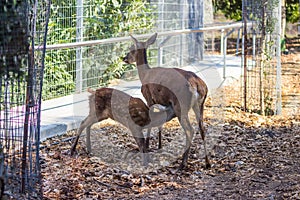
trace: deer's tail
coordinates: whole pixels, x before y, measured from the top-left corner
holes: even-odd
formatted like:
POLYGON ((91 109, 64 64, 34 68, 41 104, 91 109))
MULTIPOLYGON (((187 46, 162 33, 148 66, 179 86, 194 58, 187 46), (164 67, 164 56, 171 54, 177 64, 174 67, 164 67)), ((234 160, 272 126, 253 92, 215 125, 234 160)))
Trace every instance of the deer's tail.
POLYGON ((91 89, 93 88, 88 88, 87 91, 92 94, 95 94, 95 90, 91 89))

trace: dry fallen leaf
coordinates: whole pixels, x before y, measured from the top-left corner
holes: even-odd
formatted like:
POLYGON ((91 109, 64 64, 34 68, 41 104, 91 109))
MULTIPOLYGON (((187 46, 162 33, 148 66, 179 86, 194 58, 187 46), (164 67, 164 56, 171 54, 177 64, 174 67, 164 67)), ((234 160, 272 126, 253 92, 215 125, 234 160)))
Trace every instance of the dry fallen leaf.
MULTIPOLYGON (((139 168, 140 170, 132 170, 137 168, 139 157, 136 150, 137 146, 127 129, 111 120, 93 126, 92 133, 92 139, 93 151, 92 155, 86 155, 84 138, 80 138, 76 156, 70 156, 69 152, 75 132, 71 131, 62 136, 55 137, 47 140, 41 144, 41 163, 43 194, 45 199, 248 199, 299 199, 300 193, 300 117, 299 113, 279 116, 263 116, 253 113, 241 112, 241 103, 239 97, 232 97, 224 99, 222 110, 216 110, 215 99, 208 98, 205 109, 205 126, 208 132, 206 141, 211 153, 210 157, 213 168, 204 170, 203 146, 200 134, 196 134, 192 145, 187 168, 182 171, 178 171, 178 167, 181 161, 180 145, 184 144, 185 139, 177 119, 172 120, 164 125, 163 136, 163 147, 168 147, 166 151, 158 152, 157 147, 157 131, 151 135, 150 146, 155 163, 151 163, 148 168, 139 168), (130 164, 123 164, 124 159, 131 160, 130 164), (217 118, 223 111, 222 120, 217 118)), ((288 86, 290 75, 283 74, 282 79, 284 95, 296 92, 299 96, 300 91, 288 86)), ((223 88, 226 93, 238 88, 232 86, 223 88)), ((298 71, 294 80, 300 82, 298 71)), ((293 66, 293 70, 299 70, 299 65, 293 66)), ((285 109, 284 113, 294 112, 285 109)))

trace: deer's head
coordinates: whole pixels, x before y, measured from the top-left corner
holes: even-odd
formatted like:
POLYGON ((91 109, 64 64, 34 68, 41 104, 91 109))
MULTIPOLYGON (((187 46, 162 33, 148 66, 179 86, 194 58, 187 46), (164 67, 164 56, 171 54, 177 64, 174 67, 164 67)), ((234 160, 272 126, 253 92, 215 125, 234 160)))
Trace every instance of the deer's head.
POLYGON ((146 52, 146 48, 147 50, 148 46, 154 43, 157 37, 157 33, 156 33, 152 35, 147 41, 143 42, 138 41, 136 38, 131 35, 130 36, 134 44, 130 47, 129 52, 123 59, 124 62, 128 64, 132 64, 132 63, 136 62, 138 56, 139 56, 143 57, 146 52), (141 54, 143 55, 140 55, 141 54))

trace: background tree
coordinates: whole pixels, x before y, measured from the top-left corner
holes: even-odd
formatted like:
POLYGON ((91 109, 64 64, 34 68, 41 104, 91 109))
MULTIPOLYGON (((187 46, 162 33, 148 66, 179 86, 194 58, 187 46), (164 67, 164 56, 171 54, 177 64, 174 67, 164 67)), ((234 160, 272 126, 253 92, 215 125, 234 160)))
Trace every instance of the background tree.
MULTIPOLYGON (((240 21, 242 18, 242 0, 213 0, 214 8, 215 8, 215 12, 220 11, 224 14, 226 18, 231 19, 236 21, 240 21)), ((282 4, 286 8, 281 10, 284 11, 285 9, 286 14, 285 14, 287 22, 294 23, 295 23, 299 20, 300 16, 299 9, 299 0, 284 0, 283 2, 282 0, 282 4)))

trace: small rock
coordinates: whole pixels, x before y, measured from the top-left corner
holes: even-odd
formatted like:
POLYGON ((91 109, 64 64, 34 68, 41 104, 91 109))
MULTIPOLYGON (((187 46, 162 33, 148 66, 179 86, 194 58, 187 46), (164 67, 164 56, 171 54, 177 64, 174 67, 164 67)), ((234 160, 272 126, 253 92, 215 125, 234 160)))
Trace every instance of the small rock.
POLYGON ((262 136, 258 134, 256 135, 256 139, 258 139, 262 138, 262 136))
POLYGON ((194 171, 194 174, 199 176, 200 175, 204 174, 200 171, 194 171))
POLYGON ((242 161, 238 161, 234 164, 238 166, 240 165, 243 165, 245 163, 242 161))
POLYGON ((171 164, 167 161, 161 161, 160 164, 165 167, 165 166, 169 166, 171 164))

